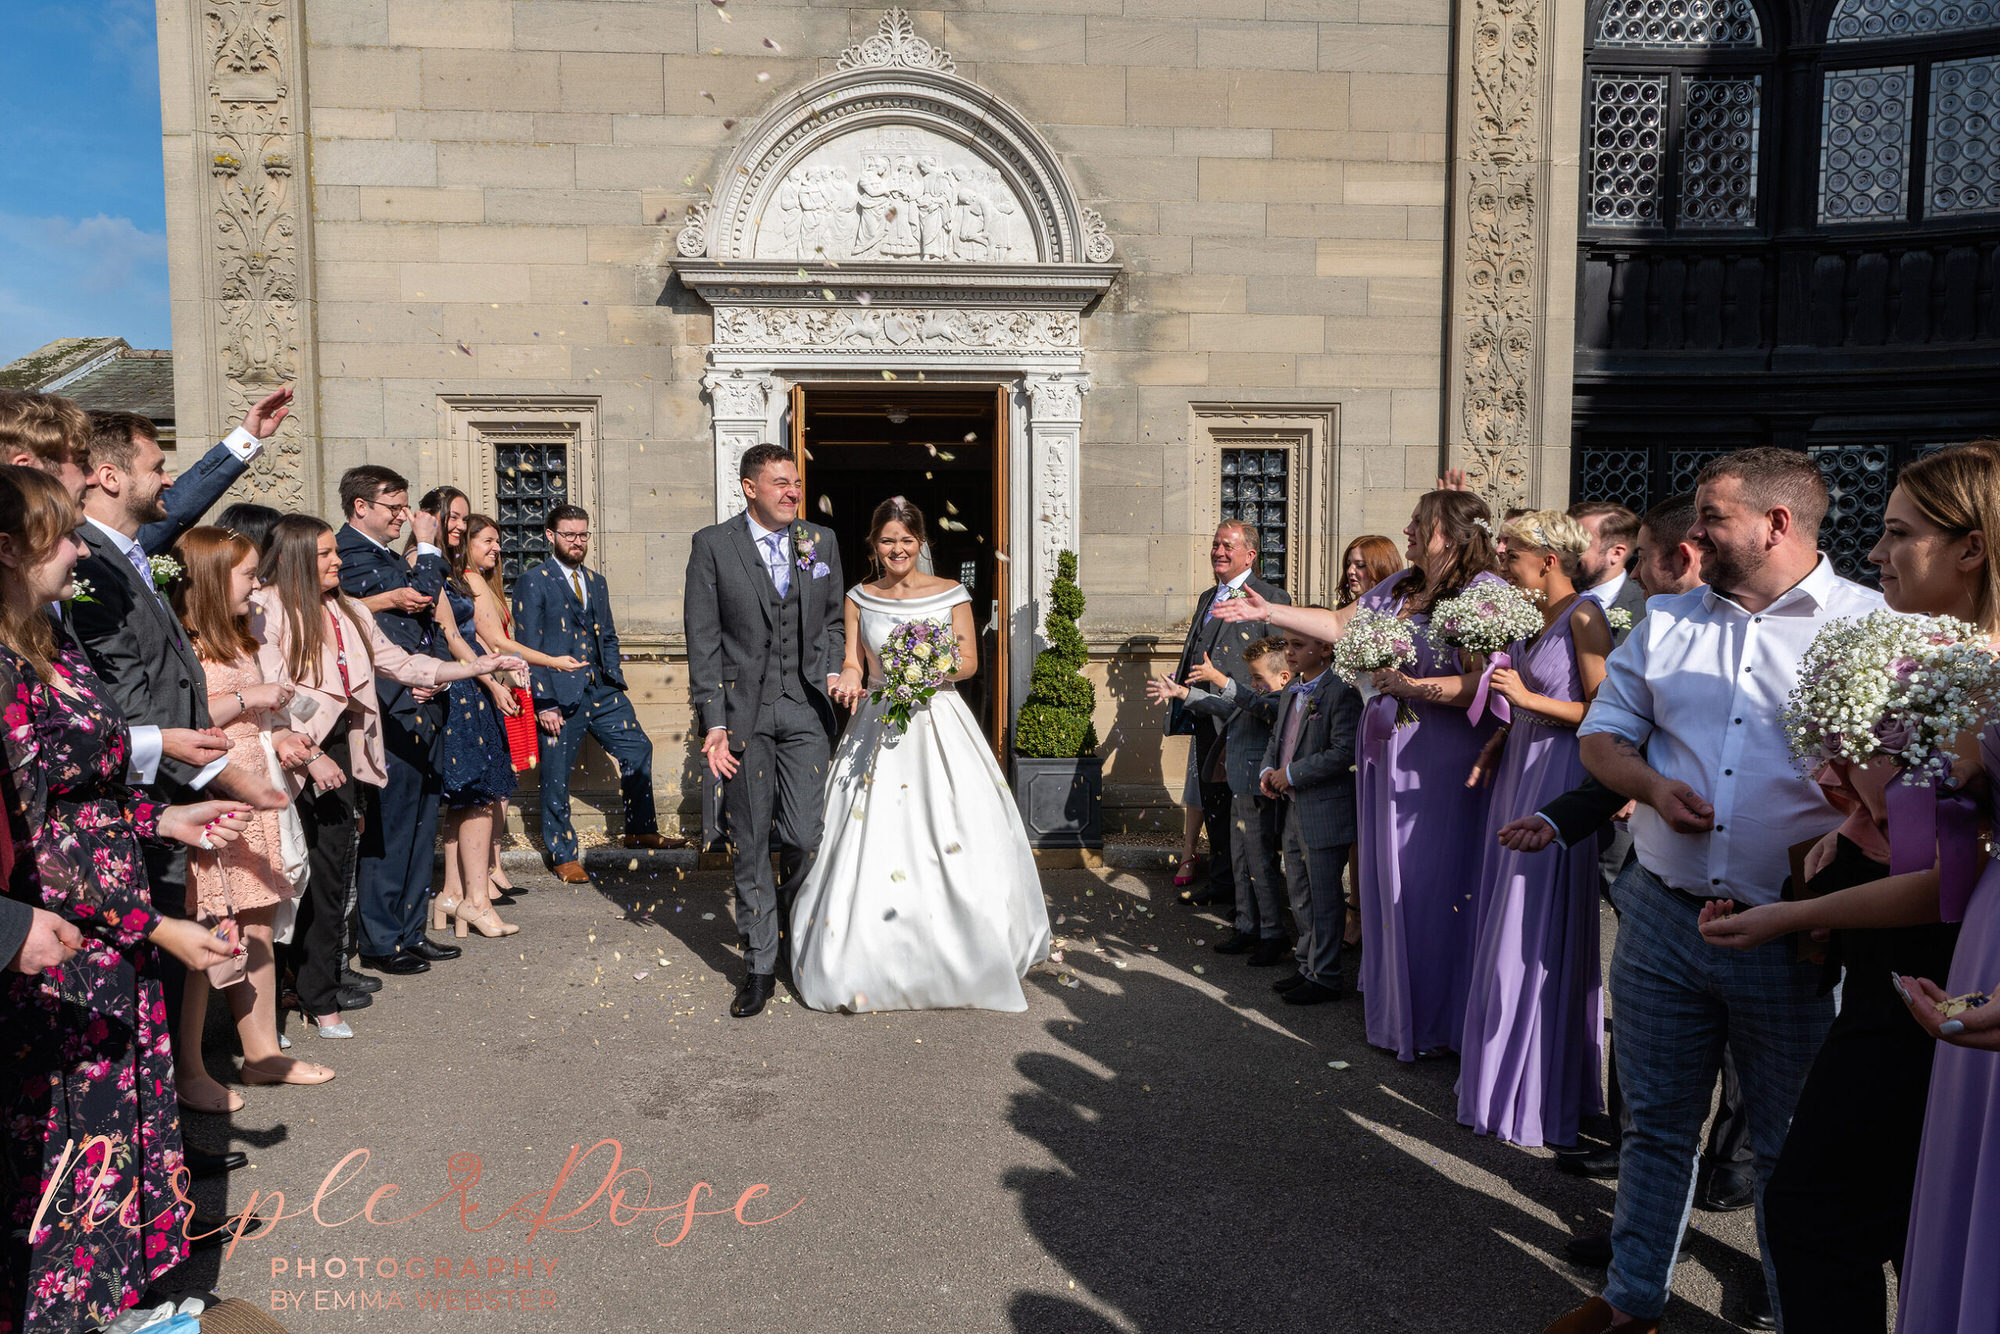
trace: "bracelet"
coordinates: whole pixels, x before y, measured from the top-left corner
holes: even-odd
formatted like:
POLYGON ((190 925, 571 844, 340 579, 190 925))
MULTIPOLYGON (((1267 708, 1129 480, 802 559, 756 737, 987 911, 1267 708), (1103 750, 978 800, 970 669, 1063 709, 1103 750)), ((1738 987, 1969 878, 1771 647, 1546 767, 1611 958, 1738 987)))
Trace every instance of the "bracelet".
POLYGON ((247 713, 248 710, 242 693, 240 689, 233 692, 234 696, 239 707, 239 713, 247 713))

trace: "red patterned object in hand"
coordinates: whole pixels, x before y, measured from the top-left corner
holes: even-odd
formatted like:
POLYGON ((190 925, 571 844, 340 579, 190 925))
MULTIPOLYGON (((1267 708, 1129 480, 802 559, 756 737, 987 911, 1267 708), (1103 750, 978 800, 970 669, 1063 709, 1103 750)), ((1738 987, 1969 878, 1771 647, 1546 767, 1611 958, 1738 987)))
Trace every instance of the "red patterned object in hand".
POLYGON ((513 770, 520 772, 536 767, 539 756, 539 743, 535 710, 531 695, 525 688, 515 687, 513 693, 520 707, 515 715, 502 720, 509 747, 513 770))

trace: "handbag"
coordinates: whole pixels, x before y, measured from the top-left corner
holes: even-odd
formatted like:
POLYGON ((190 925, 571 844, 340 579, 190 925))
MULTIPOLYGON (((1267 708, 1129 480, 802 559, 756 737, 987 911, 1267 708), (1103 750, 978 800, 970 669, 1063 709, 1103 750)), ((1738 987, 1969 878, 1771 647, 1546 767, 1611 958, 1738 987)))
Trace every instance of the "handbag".
POLYGON ((515 684, 509 688, 520 707, 516 714, 502 719, 513 769, 518 773, 536 767, 539 760, 539 738, 534 705, 530 691, 515 684))
MULTIPOLYGON (((242 939, 240 924, 236 923, 233 906, 230 902, 228 912, 221 914, 196 913, 195 921, 220 939, 225 937, 223 926, 236 926, 236 945, 231 957, 221 962, 207 966, 204 971, 211 989, 223 989, 246 980, 248 959, 247 948, 242 939)), ((227 880, 225 871, 223 877, 225 901, 228 902, 227 880)))

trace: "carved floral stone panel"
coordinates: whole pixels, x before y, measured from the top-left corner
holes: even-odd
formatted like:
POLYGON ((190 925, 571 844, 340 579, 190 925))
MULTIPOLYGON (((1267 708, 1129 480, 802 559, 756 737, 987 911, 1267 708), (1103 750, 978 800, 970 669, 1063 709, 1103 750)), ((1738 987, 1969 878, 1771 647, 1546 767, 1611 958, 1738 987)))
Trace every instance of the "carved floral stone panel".
POLYGON ((715 341, 718 348, 847 348, 898 351, 973 349, 1037 351, 1079 349, 1080 317, 1072 312, 900 307, 847 309, 720 307, 715 312, 715 341))

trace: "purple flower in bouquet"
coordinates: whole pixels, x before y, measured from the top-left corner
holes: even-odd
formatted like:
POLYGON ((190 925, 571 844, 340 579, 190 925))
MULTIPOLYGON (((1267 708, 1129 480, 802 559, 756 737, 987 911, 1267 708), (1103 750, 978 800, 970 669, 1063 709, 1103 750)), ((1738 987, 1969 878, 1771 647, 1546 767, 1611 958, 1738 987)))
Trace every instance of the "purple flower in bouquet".
POLYGON ((870 702, 885 705, 885 718, 900 732, 906 731, 916 709, 925 706, 960 663, 957 639, 948 621, 916 620, 896 625, 886 638, 879 655, 883 666, 883 679, 870 694, 870 702))

